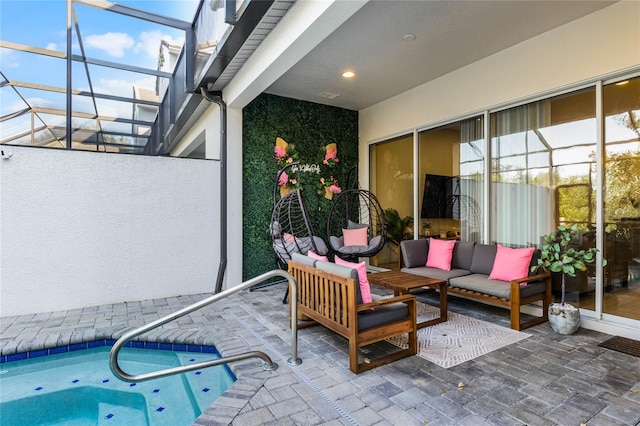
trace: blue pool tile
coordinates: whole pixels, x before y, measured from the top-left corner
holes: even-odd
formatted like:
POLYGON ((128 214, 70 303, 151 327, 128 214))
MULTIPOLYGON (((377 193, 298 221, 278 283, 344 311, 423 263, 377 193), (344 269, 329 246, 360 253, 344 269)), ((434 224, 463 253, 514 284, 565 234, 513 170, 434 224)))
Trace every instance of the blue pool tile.
POLYGON ((7 355, 7 362, 17 361, 27 359, 28 354, 26 353, 19 353, 15 354, 7 355))
POLYGON ((106 379, 102 380, 102 383, 108 383, 109 381, 109 379, 106 379))
POLYGON ((133 387, 137 386, 136 385, 136 383, 132 383, 128 386, 133 387))
POLYGON ((145 346, 144 342, 138 341, 135 341, 131 342, 131 347, 136 348, 144 348, 145 346))
POLYGON ((69 351, 74 351, 83 350, 88 348, 88 344, 86 343, 75 343, 77 344, 73 344, 69 345, 69 351))
POLYGON ((155 389, 154 388, 153 393, 157 393, 160 392, 160 389, 155 389))
POLYGON ((40 350, 31 351, 29 354, 29 358, 36 358, 49 355, 48 354, 48 350, 44 349, 40 350))
POLYGON ((172 344, 168 343, 159 343, 159 349, 162 350, 172 350, 172 344))
POLYGON ((214 346, 203 346, 202 348, 202 352, 207 353, 219 354, 218 353, 214 346))
POLYGON ((205 393, 210 391, 210 389, 208 388, 203 388, 202 391, 205 392, 205 393))
POLYGON ((148 349, 159 349, 159 344, 156 342, 145 342, 145 348, 148 349))
POLYGON ((190 357, 189 362, 194 362, 197 360, 195 358, 191 358, 190 357))
POLYGON ((187 351, 190 352, 202 352, 202 348, 204 348, 200 345, 187 345, 187 351))
POLYGON ((196 373, 195 371, 195 375, 200 375, 203 373, 201 371, 197 371, 196 373))
POLYGON ((114 339, 106 339, 105 341, 105 345, 108 346, 113 346, 116 342, 116 340, 114 339))
POLYGON ((105 416, 107 419, 112 419, 110 418, 114 417, 114 414, 110 413, 105 416))
POLYGON ((75 379, 71 382, 73 383, 77 383, 80 381, 77 379, 75 379))
POLYGON ((103 338, 102 340, 98 340, 89 342, 87 344, 88 348, 91 348, 102 347, 106 345, 106 342, 103 338))
POLYGON ((44 388, 40 386, 38 387, 37 387, 33 390, 38 391, 39 391, 43 389, 44 388))
POLYGON ((164 410, 165 408, 163 407, 159 407, 155 410, 159 412, 165 411, 164 410))
POLYGON ((69 350, 68 351, 68 346, 59 346, 61 347, 57 347, 51 348, 49 350, 49 354, 51 355, 63 353, 67 353, 69 350))
POLYGON ((175 351, 179 351, 183 352, 187 350, 187 345, 183 344, 174 344, 173 346, 173 350, 175 351))

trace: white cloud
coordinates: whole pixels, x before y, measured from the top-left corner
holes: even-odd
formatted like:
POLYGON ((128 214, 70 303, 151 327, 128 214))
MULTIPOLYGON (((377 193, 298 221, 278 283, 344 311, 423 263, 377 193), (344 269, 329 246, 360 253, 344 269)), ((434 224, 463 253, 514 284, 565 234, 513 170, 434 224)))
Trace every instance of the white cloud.
POLYGON ((10 49, 2 49, 0 57, 0 69, 11 68, 18 68, 20 65, 18 58, 14 51, 10 49))
POLYGON ((156 78, 155 76, 150 76, 133 81, 121 79, 108 79, 100 78, 98 86, 93 88, 97 92, 121 96, 132 97, 133 95, 133 86, 155 90, 156 78))
POLYGON ((160 30, 153 30, 155 31, 143 32, 138 36, 138 41, 135 47, 135 52, 145 52, 150 57, 154 59, 158 58, 161 39, 172 45, 182 45, 184 41, 184 37, 181 37, 176 40, 168 35, 163 35, 160 30))
POLYGON ((115 33, 109 32, 102 35, 90 35, 85 38, 85 42, 89 46, 106 51, 111 56, 119 58, 125 56, 125 50, 131 48, 135 45, 135 41, 128 34, 122 33, 115 33))
POLYGON ((49 43, 48 45, 47 43, 46 49, 51 50, 59 50, 56 43, 49 43))

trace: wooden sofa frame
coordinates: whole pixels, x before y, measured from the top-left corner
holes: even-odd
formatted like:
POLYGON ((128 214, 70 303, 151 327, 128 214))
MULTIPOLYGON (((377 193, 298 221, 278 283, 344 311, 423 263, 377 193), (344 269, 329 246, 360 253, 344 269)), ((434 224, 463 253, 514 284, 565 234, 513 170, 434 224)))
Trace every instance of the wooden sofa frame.
POLYGON ((503 298, 448 285, 447 290, 447 294, 456 294, 480 301, 484 303, 501 306, 510 309, 510 325, 512 329, 519 331, 532 326, 543 323, 548 321, 548 312, 551 301, 551 275, 545 273, 526 277, 526 278, 510 281, 510 299, 503 298), (541 317, 535 317, 527 321, 521 322, 521 306, 532 303, 539 300, 543 302, 541 317), (546 288, 544 293, 540 293, 525 297, 520 297, 520 284, 534 281, 544 281, 546 288))
POLYGON ((347 339, 349 343, 349 360, 350 370, 355 374, 413 355, 417 354, 416 303, 415 295, 406 295, 375 301, 365 304, 356 304, 356 280, 324 271, 289 260, 288 270, 296 283, 297 292, 296 299, 299 329, 318 324, 322 325, 347 339), (358 331, 358 313, 386 305, 401 302, 407 304, 409 316, 405 319, 388 323, 358 331), (361 364, 358 359, 358 348, 406 333, 408 336, 408 348, 371 360, 366 359, 361 364), (300 322, 305 316, 308 320, 300 322))
MULTIPOLYGON (((548 313, 552 298, 552 286, 550 273, 542 273, 519 279, 510 281, 510 299, 503 298, 479 292, 451 286, 447 284, 447 294, 454 294, 479 301, 487 304, 505 307, 510 310, 510 327, 515 330, 519 331, 548 321, 548 313), (542 316, 536 317, 521 323, 521 306, 535 302, 542 301, 542 316), (520 297, 520 283, 536 282, 534 281, 544 281, 545 285, 545 292, 536 294, 526 297, 520 297)), ((403 258, 399 248, 399 253, 398 266, 400 271, 404 266, 403 258)))

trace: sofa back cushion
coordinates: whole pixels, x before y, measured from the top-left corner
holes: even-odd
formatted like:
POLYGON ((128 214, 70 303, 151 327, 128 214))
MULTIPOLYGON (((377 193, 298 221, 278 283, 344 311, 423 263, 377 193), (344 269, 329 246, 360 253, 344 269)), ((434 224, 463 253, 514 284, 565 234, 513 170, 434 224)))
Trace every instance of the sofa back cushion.
POLYGON ((472 261, 475 242, 467 242, 457 241, 454 247, 452 260, 451 265, 451 269, 459 269, 470 270, 472 261))
POLYGON ((427 260, 428 246, 428 240, 424 239, 418 240, 407 240, 401 241, 400 245, 403 258, 404 266, 409 268, 414 267, 420 267, 425 265, 427 260))
POLYGON ((333 274, 340 275, 346 277, 355 279, 356 301, 357 304, 362 304, 362 296, 360 291, 359 276, 357 270, 349 267, 338 265, 334 263, 328 262, 316 261, 316 268, 333 274))
POLYGON ((316 259, 310 257, 299 253, 292 253, 292 260, 303 265, 308 266, 314 267, 316 262, 316 259))
POLYGON ((497 245, 475 244, 473 251, 473 258, 470 267, 470 272, 487 275, 491 273, 495 259, 497 250, 497 245))

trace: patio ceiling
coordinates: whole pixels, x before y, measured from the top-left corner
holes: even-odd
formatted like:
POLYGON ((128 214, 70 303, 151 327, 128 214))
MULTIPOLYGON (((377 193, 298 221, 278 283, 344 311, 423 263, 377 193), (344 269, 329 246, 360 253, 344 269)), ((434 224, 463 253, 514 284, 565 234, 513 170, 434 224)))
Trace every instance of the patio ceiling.
MULTIPOLYGON (((163 110, 163 96, 174 72, 183 73, 168 57, 170 53, 178 55, 182 41, 187 38, 199 1, 185 2, 194 10, 182 10, 183 19, 172 18, 153 12, 155 2, 144 2, 147 11, 99 0, 72 0, 72 61, 67 64, 65 43, 54 45, 33 42, 33 32, 23 29, 43 27, 55 21, 59 32, 66 33, 66 1, 32 3, 57 6, 55 13, 43 13, 45 8, 33 7, 33 14, 14 18, 24 22, 20 30, 11 33, 4 24, 0 36, 1 67, 0 74, 0 143, 68 148, 67 134, 71 134, 71 148, 132 153, 166 154, 204 108, 200 96, 187 91, 173 108, 174 112, 186 105, 184 117, 174 117, 170 127, 160 127, 159 146, 155 152, 149 148, 156 116, 168 118, 174 113, 169 107, 163 110), (143 55, 118 59, 116 46, 102 45, 98 50, 95 36, 102 34, 86 22, 94 23, 97 18, 105 28, 124 28, 164 35, 153 59, 142 60, 143 55), (67 86, 71 91, 71 120, 67 120, 67 86), (28 72, 12 65, 27 62, 31 65, 28 72), (71 66, 72 79, 67 82, 66 67, 71 66), (135 88, 133 82, 144 82, 148 85, 135 88), (125 91, 115 87, 124 81, 125 91)), ((356 110, 365 108, 519 43, 608 6, 615 1, 385 1, 368 2, 300 60, 279 76, 266 92, 282 96, 356 110), (355 70, 356 77, 346 81, 341 75, 345 69, 355 70)), ((291 0, 276 0, 263 19, 254 18, 250 27, 256 29, 251 36, 231 37, 229 31, 212 38, 210 28, 197 28, 198 23, 213 21, 211 15, 195 19, 195 75, 206 81, 216 81, 214 90, 223 90, 253 51, 294 4, 291 0), (238 56, 227 55, 225 49, 237 49, 238 56), (233 39, 232 48, 223 44, 233 39)), ((212 13, 219 2, 205 0, 200 13, 212 13)), ((2 10, 6 20, 12 5, 24 2, 2 0, 2 10)), ((250 34, 245 27, 238 34, 250 34)))
POLYGON ((370 1, 267 89, 268 93, 355 110, 363 109, 498 52, 615 3, 611 1, 398 1, 370 1), (341 74, 348 68, 356 73, 355 78, 345 80, 341 74), (414 34, 415 39, 404 40, 405 35, 414 34))

